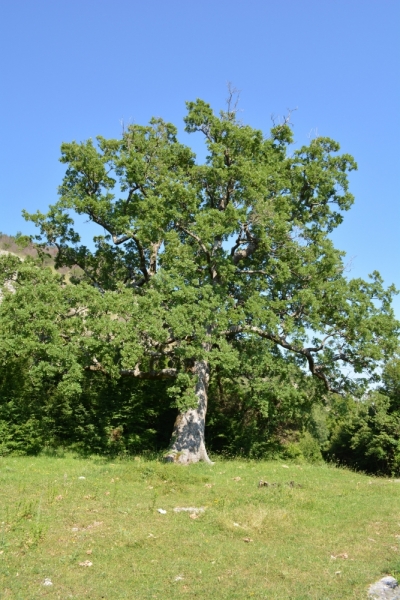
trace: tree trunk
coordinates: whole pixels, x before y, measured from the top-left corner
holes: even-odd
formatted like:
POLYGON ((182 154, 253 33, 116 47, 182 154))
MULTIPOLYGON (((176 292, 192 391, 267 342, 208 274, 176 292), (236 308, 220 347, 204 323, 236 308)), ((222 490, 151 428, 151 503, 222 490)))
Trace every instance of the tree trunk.
POLYGON ((198 402, 196 407, 179 414, 176 419, 172 436, 171 447, 163 459, 168 462, 174 462, 182 464, 188 464, 203 461, 212 464, 207 454, 204 438, 205 428, 205 420, 207 408, 209 377, 209 365, 207 361, 195 361, 194 370, 198 378, 195 391, 198 402))

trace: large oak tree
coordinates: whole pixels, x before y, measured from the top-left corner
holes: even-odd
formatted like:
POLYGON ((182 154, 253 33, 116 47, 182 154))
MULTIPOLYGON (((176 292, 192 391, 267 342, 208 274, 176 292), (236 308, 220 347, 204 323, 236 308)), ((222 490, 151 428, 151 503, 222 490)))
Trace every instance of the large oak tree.
POLYGON ((339 145, 329 138, 319 137, 299 149, 292 150, 292 130, 288 121, 273 127, 269 135, 239 122, 231 103, 217 116, 203 100, 187 103, 186 132, 202 134, 209 153, 204 164, 198 164, 192 150, 178 141, 176 127, 159 119, 152 119, 148 126, 130 125, 118 140, 100 137, 81 143, 63 143, 61 160, 67 167, 58 202, 45 214, 26 214, 40 229, 43 245, 57 247, 56 266, 80 266, 67 295, 75 298, 65 305, 60 343, 79 348, 79 368, 97 371, 102 376, 171 380, 170 392, 179 408, 167 459, 185 463, 208 460, 204 437, 209 382, 219 367, 238 371, 241 349, 257 340, 253 347, 280 360, 292 360, 319 383, 322 393, 346 393, 360 374, 372 377, 379 362, 393 348, 396 326, 390 306, 391 289, 385 290, 377 272, 367 281, 346 278, 342 252, 335 248, 329 236, 354 201, 348 190, 347 173, 357 167, 351 156, 338 154, 339 145), (84 245, 74 223, 74 214, 83 215, 100 228, 92 244, 84 245))

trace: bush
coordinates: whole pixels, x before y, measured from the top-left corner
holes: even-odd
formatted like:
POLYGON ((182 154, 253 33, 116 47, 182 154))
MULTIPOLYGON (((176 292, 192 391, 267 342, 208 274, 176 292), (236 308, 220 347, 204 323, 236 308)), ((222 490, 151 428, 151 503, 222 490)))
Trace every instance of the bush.
POLYGON ((43 447, 43 439, 39 422, 34 417, 21 424, 11 424, 5 421, 0 421, 0 456, 4 456, 8 454, 21 455, 33 455, 38 454, 43 447))
POLYGON ((170 405, 170 400, 166 394, 164 382, 143 382, 135 380, 111 380, 99 374, 88 373, 81 382, 81 390, 73 394, 63 394, 57 386, 57 378, 43 379, 39 385, 31 380, 29 366, 21 361, 9 362, 0 368, 0 455, 11 454, 35 454, 44 449, 69 448, 82 454, 98 453, 112 455, 129 453, 135 454, 147 451, 157 451, 168 446, 176 412, 170 405))
POLYGON ((286 445, 282 457, 300 462, 305 462, 313 464, 324 461, 323 460, 318 440, 313 437, 310 432, 306 431, 302 433, 298 442, 291 442, 286 445))
POLYGON ((333 411, 332 418, 336 418, 333 424, 330 438, 326 448, 325 455, 328 459, 355 469, 375 474, 396 476, 400 475, 400 412, 393 409, 393 404, 391 398, 379 392, 374 392, 360 402, 350 399, 341 402, 333 411))

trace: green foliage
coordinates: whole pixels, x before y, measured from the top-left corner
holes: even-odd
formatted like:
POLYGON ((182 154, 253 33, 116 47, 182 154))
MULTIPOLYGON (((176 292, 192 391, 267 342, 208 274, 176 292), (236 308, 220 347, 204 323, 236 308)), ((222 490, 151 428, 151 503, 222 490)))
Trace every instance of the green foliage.
POLYGON ((2 429, 0 453, 35 453, 46 447, 68 446, 85 453, 96 452, 116 453, 156 450, 167 445, 169 436, 163 424, 172 427, 175 412, 166 401, 165 383, 114 378, 86 369, 88 348, 97 343, 90 336, 85 338, 84 327, 97 320, 98 313, 93 306, 93 317, 87 310, 84 323, 73 316, 84 304, 90 304, 91 287, 65 285, 59 276, 26 260, 22 264, 15 256, 0 257, 4 279, 12 280, 15 291, 4 289, 4 298, 0 305, 0 328, 2 339, 0 350, 0 418, 2 429), (111 433, 119 427, 125 433, 120 439, 111 433), (18 271, 18 280, 12 279, 18 271))
POLYGON ((17 423, 13 423, 9 421, 0 420, 0 456, 4 456, 8 454, 19 455, 34 455, 39 453, 43 448, 44 444, 40 424, 35 418, 29 418, 26 422, 19 418, 17 423))
POLYGON ((81 392, 70 395, 57 386, 57 379, 42 385, 30 385, 29 374, 26 369, 21 370, 15 367, 15 378, 4 376, 4 371, 0 371, 2 384, 0 391, 2 400, 0 404, 0 455, 12 454, 36 454, 44 449, 69 448, 83 454, 96 453, 110 455, 133 454, 157 451, 167 446, 176 412, 166 401, 165 384, 144 382, 132 380, 113 381, 91 374, 86 374, 80 384, 81 392), (20 378, 25 384, 19 387, 12 385, 20 378))
POLYGON ((314 380, 306 375, 293 360, 283 358, 272 344, 268 345, 260 340, 254 339, 236 344, 237 360, 235 368, 224 369, 222 362, 216 371, 210 390, 210 402, 207 432, 207 438, 211 449, 231 456, 240 455, 250 456, 254 458, 277 456, 282 452, 282 445, 286 445, 286 439, 293 432, 302 428, 316 400, 318 388, 314 380))
POLYGON ((326 456, 330 459, 363 471, 398 476, 400 471, 400 359, 395 359, 386 365, 383 375, 384 386, 378 391, 373 391, 361 400, 348 399, 336 402, 333 406, 331 419, 332 423, 332 429, 330 438, 326 448, 326 456))
MULTIPOLYGON (((357 167, 353 157, 340 153, 336 141, 321 137, 293 152, 292 131, 287 123, 274 127, 268 135, 237 120, 230 104, 218 116, 202 99, 187 103, 186 132, 202 133, 208 154, 204 164, 198 164, 192 150, 178 141, 176 127, 156 117, 146 126, 130 125, 119 139, 64 143, 60 149, 67 172, 59 189, 59 199, 46 213, 24 214, 39 227, 37 260, 28 256, 23 263, 14 256, 1 256, 0 355, 3 391, 0 418, 11 426, 36 420, 43 444, 69 443, 84 451, 134 451, 159 447, 174 406, 183 411, 195 404, 195 361, 205 361, 210 371, 209 443, 215 450, 257 456, 273 453, 296 431, 307 431, 322 444, 326 441, 326 422, 316 410, 332 391, 360 396, 379 376, 379 365, 396 349, 398 329, 390 303, 394 288, 385 289, 378 273, 374 272, 367 282, 344 277, 343 253, 335 248, 329 236, 354 201, 348 189, 347 173, 357 167), (100 227, 91 244, 83 243, 73 216, 81 214, 100 227), (60 275, 43 267, 52 260, 60 275)), ((309 436, 304 433, 302 455, 318 455, 309 436)))
MULTIPOLYGON (((343 373, 340 363, 351 364, 355 372, 373 377, 377 361, 393 348, 393 337, 396 327, 389 303, 393 289, 385 290, 378 273, 373 274, 370 283, 359 280, 348 281, 343 274, 342 253, 334 248, 328 234, 342 221, 343 213, 354 201, 348 189, 347 172, 357 168, 352 156, 338 154, 339 144, 328 138, 318 138, 298 150, 288 152, 293 136, 289 124, 273 127, 269 136, 238 121, 230 108, 216 116, 209 105, 201 100, 187 103, 186 132, 202 132, 208 152, 206 164, 198 165, 191 150, 177 141, 175 126, 155 118, 146 126, 130 125, 119 140, 98 137, 96 141, 63 143, 61 160, 67 167, 58 202, 45 214, 24 215, 39 227, 46 247, 57 245, 56 267, 80 265, 75 283, 94 285, 102 297, 90 301, 101 305, 96 344, 90 349, 92 366, 99 365, 114 377, 118 369, 131 374, 140 372, 164 372, 168 362, 172 378, 187 374, 191 361, 206 357, 213 367, 223 362, 235 368, 236 344, 258 336, 280 349, 282 358, 292 352, 301 368, 306 368, 329 389, 354 389, 354 385, 343 373), (101 227, 102 234, 94 238, 94 249, 80 243, 80 235, 74 228, 73 213, 83 214, 101 227), (111 324, 110 314, 119 315, 111 324)), ((177 404, 187 404, 189 397, 178 383, 172 388, 177 404)))
POLYGON ((318 463, 323 461, 319 442, 306 430, 301 436, 298 442, 291 442, 285 447, 283 455, 289 459, 296 460, 297 462, 318 463))

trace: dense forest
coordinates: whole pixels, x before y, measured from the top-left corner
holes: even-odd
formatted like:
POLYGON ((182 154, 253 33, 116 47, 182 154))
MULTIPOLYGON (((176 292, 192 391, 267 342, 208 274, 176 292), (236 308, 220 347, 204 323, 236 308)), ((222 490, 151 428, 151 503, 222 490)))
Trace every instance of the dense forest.
POLYGON ((329 235, 353 203, 346 174, 357 165, 332 139, 317 137, 308 145, 295 150, 289 118, 274 127, 267 136, 237 120, 233 98, 218 115, 201 99, 187 104, 186 131, 203 135, 208 154, 205 164, 199 164, 191 149, 178 141, 176 127, 157 118, 145 126, 130 125, 119 140, 100 137, 95 141, 63 143, 61 151, 66 170, 57 201, 46 213, 24 214, 38 226, 38 236, 0 236, 0 453, 34 454, 66 447, 83 454, 111 454, 162 453, 165 459, 185 464, 215 456, 282 457, 304 461, 332 460, 367 472, 400 474, 400 392, 399 325, 390 306, 394 287, 385 288, 377 271, 366 281, 346 277, 344 253, 335 248, 329 235), (83 215, 98 226, 98 234, 90 243, 74 223, 74 214, 83 215))

